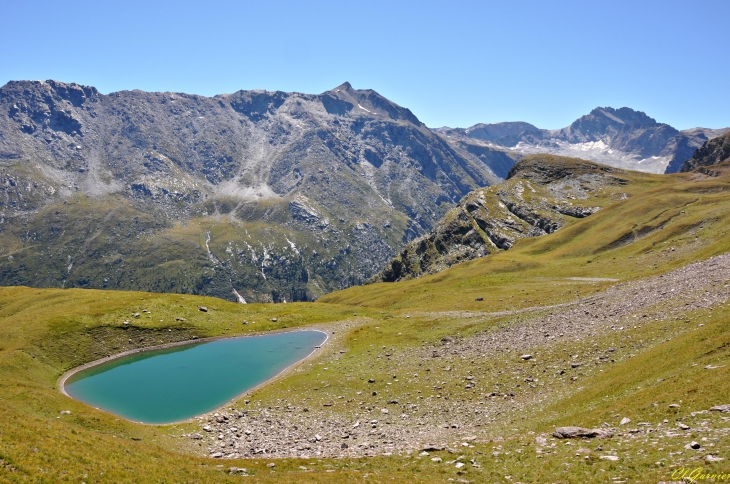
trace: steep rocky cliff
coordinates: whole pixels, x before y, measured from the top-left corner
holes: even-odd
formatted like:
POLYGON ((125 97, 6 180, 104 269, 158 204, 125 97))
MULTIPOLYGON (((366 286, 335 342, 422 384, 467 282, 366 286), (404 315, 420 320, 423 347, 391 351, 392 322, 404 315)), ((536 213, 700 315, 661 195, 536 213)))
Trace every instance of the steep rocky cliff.
POLYGON ((436 224, 429 234, 408 243, 401 253, 387 264, 384 270, 372 278, 371 282, 390 282, 435 273, 461 262, 485 256, 497 250, 508 250, 518 239, 549 234, 563 227, 570 219, 586 217, 596 212, 606 203, 626 196, 621 189, 627 182, 624 170, 577 159, 545 155, 532 155, 521 160, 510 170, 507 181, 501 184, 476 190, 467 195, 436 224))
POLYGON ((0 87, 0 285, 16 285, 136 289, 207 294, 236 300, 271 301, 314 299, 320 294, 365 280, 392 258, 405 242, 428 231, 468 191, 499 181, 520 155, 474 142, 472 151, 427 129, 410 111, 369 90, 356 90, 348 83, 318 95, 247 90, 213 97, 134 91, 100 94, 95 88, 54 81, 16 81, 0 87))
POLYGON ((730 160, 730 132, 724 135, 707 141, 695 152, 693 156, 682 165, 681 172, 689 172, 700 168, 719 164, 730 160))

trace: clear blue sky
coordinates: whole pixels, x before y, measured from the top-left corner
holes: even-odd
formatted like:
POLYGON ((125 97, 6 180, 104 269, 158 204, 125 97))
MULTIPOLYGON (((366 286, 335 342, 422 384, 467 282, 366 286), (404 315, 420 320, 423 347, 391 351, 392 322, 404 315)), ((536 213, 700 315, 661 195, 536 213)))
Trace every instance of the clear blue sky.
POLYGON ((730 63, 726 54, 730 45, 730 0, 646 1, 636 0, 526 1, 318 1, 96 1, 0 0, 0 85, 12 79, 53 79, 95 86, 103 93, 132 89, 185 92, 212 96, 245 88, 320 93, 349 80, 355 88, 371 88, 412 111, 429 126, 466 127, 479 122, 526 120, 543 128, 561 128, 597 106, 631 107, 678 128, 730 126, 730 63))

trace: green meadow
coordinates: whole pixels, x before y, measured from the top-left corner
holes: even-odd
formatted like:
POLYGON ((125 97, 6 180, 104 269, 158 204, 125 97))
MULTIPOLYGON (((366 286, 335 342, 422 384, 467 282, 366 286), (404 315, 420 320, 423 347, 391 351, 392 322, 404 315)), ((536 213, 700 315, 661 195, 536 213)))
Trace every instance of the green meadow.
MULTIPOLYGON (((381 395, 393 391, 383 383, 397 370, 400 394, 433 394, 433 384, 408 375, 426 372, 418 352, 427 347, 439 348, 446 336, 468 341, 484 333, 529 322, 544 307, 568 304, 596 295, 616 284, 664 274, 690 263, 730 251, 730 170, 713 177, 694 173, 659 176, 629 172, 625 199, 606 201, 603 209, 590 217, 578 219, 551 235, 519 241, 514 247, 419 279, 359 286, 329 294, 312 303, 240 305, 218 299, 190 295, 72 289, 0 288, 0 482, 258 482, 506 482, 667 482, 682 468, 699 468, 708 473, 730 473, 730 420, 719 412, 695 413, 730 401, 730 306, 724 303, 697 309, 658 305, 642 312, 660 315, 624 332, 604 332, 587 339, 562 341, 540 346, 534 363, 500 353, 448 358, 451 375, 473 374, 491 387, 504 384, 520 368, 549 369, 534 386, 544 393, 539 398, 524 381, 512 391, 520 405, 506 408, 476 440, 451 442, 442 450, 365 457, 213 459, 183 435, 199 429, 194 422, 160 426, 135 424, 77 402, 59 393, 57 380, 71 368, 122 352, 186 340, 270 332, 311 326, 335 331, 336 335, 315 357, 244 397, 254 405, 274 407, 284 394, 289 401, 311 401, 311 405, 376 387, 381 395), (680 438, 660 438, 661 432, 621 432, 610 439, 562 441, 549 437, 556 426, 619 427, 618 416, 632 419, 631 430, 644 421, 653 429, 675 427, 678 420, 690 427, 680 438), (581 366, 574 382, 554 373, 566 364, 566 355, 598 355, 597 349, 619 348, 611 363, 581 366), (710 452, 724 461, 698 459, 684 446, 694 439, 710 452), (375 354, 381 346, 399 357, 391 362, 375 354), (245 468, 250 477, 229 474, 232 466, 245 468), (370 377, 377 382, 371 388, 362 383, 370 377), (314 389, 327 381, 326 394, 314 389), (606 454, 620 456, 616 461, 599 457, 606 454)), ((493 402, 459 384, 447 387, 450 401, 487 409, 493 402)), ((326 411, 346 417, 362 410, 361 402, 344 398, 326 411)), ((238 400, 226 407, 241 408, 238 400)))

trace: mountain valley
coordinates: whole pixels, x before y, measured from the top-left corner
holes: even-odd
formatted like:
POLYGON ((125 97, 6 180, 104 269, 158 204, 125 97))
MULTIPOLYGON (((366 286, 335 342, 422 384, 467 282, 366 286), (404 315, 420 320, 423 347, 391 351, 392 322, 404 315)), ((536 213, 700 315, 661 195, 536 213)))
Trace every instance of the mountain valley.
POLYGON ((468 130, 428 129, 411 112, 368 90, 355 90, 347 83, 319 95, 248 90, 214 97, 132 91, 102 95, 93 88, 64 83, 23 81, 0 87, 0 388, 0 481, 21 482, 173 482, 238 482, 247 475, 259 482, 524 482, 669 482, 689 468, 720 476, 730 458, 730 330, 730 164, 725 133, 700 129, 687 134, 686 147, 699 146, 681 164, 680 173, 661 174, 662 163, 677 164, 681 133, 631 110, 603 108, 547 139, 525 123, 483 124, 468 130), (328 337, 310 356, 219 408, 183 422, 157 426, 132 422, 67 397, 59 390, 68 371, 119 355, 215 339, 305 329, 322 330, 328 337), (578 143, 614 144, 611 165, 555 154, 514 149, 532 135, 545 152, 578 143), (645 157, 664 157, 644 171, 631 170, 645 157))
POLYGON ((562 228, 538 237, 516 238, 512 247, 434 273, 392 283, 367 284, 331 293, 312 303, 242 305, 214 298, 183 294, 16 287, 0 288, 0 416, 5 423, 0 434, 0 475, 13 483, 38 480, 132 481, 139 476, 160 481, 238 482, 245 475, 262 482, 339 482, 364 478, 370 480, 501 482, 508 476, 519 482, 603 482, 607 476, 632 482, 667 481, 686 468, 721 474, 730 455, 729 337, 726 321, 730 314, 729 161, 710 166, 711 170, 662 175, 626 171, 573 159, 544 155, 521 160, 506 183, 511 194, 520 182, 524 193, 581 207, 602 207, 589 216, 561 218, 562 228), (58 378, 71 368, 125 351, 209 337, 241 336, 302 328, 325 330, 331 338, 309 358, 215 411, 176 425, 151 426, 130 422, 71 399, 57 391, 58 378), (576 198, 554 198, 561 191, 576 198))
MULTIPOLYGON (((682 132, 631 109, 598 108, 563 130, 544 131, 524 122, 480 124, 467 129, 428 129, 413 113, 370 90, 357 90, 347 83, 319 95, 244 90, 211 98, 185 94, 126 91, 104 95, 91 87, 52 81, 13 81, 0 90, 0 285, 142 290, 210 295, 238 302, 285 302, 314 300, 332 291, 360 284, 370 279, 395 280, 409 273, 432 272, 513 244, 516 238, 547 233, 562 225, 565 217, 586 216, 565 207, 586 199, 585 187, 542 196, 539 206, 524 204, 517 211, 533 214, 511 226, 494 227, 493 238, 484 232, 486 218, 509 220, 507 196, 476 218, 462 207, 478 202, 509 175, 516 161, 531 153, 575 154, 609 165, 652 172, 675 171, 706 139, 728 131, 699 128, 682 132), (428 250, 439 260, 427 263, 430 268, 394 269, 389 261, 414 249, 415 240, 443 230, 440 218, 465 230, 460 250, 443 259, 431 249, 452 244, 437 235, 428 250), (546 210, 554 214, 537 221, 546 210), (544 205, 552 196, 554 208, 544 205)), ((595 188, 589 213, 604 201, 595 188)), ((513 181, 495 190, 504 195, 513 181)))

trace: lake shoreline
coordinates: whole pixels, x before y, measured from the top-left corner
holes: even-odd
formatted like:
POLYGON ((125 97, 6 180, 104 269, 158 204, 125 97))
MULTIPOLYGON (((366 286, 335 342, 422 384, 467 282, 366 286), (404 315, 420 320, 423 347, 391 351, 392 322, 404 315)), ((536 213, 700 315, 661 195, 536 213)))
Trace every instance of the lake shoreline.
POLYGON ((191 421, 201 416, 217 410, 244 396, 248 393, 256 390, 280 377, 293 368, 310 358, 330 340, 330 335, 326 330, 315 328, 309 328, 291 329, 287 328, 279 330, 274 330, 252 334, 208 337, 163 344, 129 350, 105 357, 82 365, 67 371, 61 375, 57 381, 57 388, 60 393, 75 401, 134 423, 146 425, 172 425, 191 421), (69 395, 65 388, 65 384, 70 377, 82 371, 129 355, 181 346, 203 344, 219 340, 256 337, 274 334, 297 332, 312 331, 323 333, 325 337, 324 341, 313 349, 310 353, 283 369, 279 373, 233 397, 212 410, 203 413, 183 420, 164 423, 160 424, 135 421, 80 401, 69 395))

